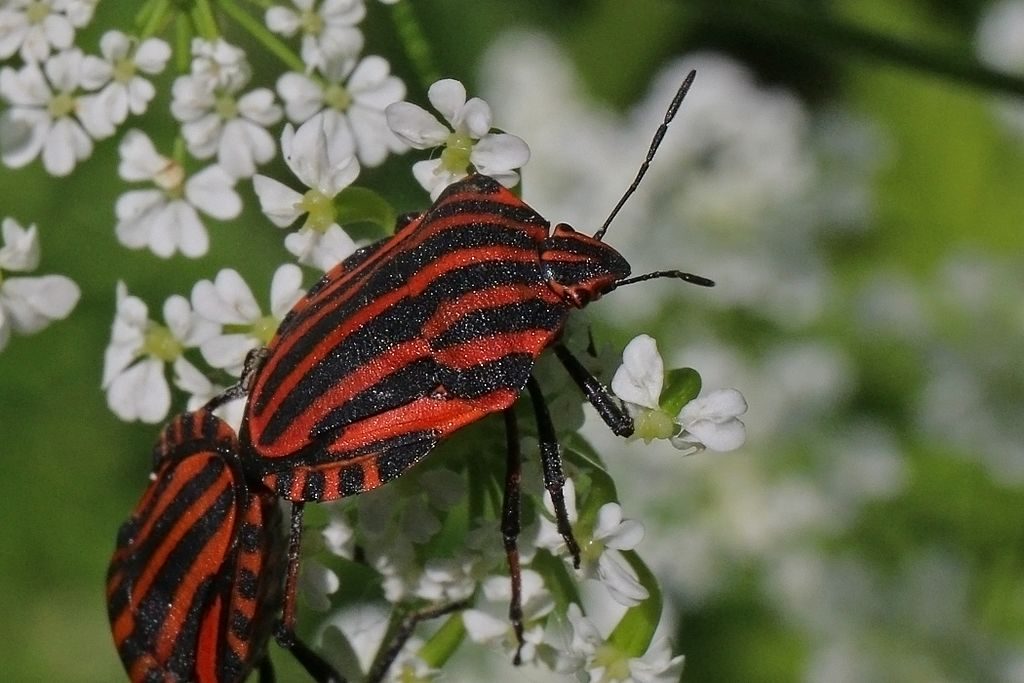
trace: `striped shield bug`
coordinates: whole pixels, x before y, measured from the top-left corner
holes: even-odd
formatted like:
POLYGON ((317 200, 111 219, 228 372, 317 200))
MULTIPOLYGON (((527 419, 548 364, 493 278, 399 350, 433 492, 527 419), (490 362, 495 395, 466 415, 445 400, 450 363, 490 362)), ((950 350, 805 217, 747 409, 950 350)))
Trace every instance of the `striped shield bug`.
POLYGON ((592 237, 563 224, 552 224, 492 178, 476 173, 448 187, 425 213, 402 220, 393 236, 361 249, 327 273, 285 317, 254 377, 240 434, 245 471, 293 504, 284 623, 292 621, 303 502, 333 500, 371 490, 401 475, 450 435, 492 413, 504 411, 509 447, 502 531, 513 584, 511 620, 522 643, 519 562, 516 540, 519 530, 519 439, 512 407, 525 388, 531 397, 537 419, 544 482, 555 506, 557 525, 578 568, 580 559, 563 500, 564 475, 554 428, 532 371, 537 358, 550 347, 614 434, 627 437, 634 431, 630 416, 610 393, 559 340, 569 314, 622 285, 660 277, 677 278, 709 287, 713 282, 681 271, 661 271, 631 278, 627 259, 602 240, 611 221, 638 186, 695 76, 691 71, 673 99, 634 180, 602 226, 592 237))
MULTIPOLYGON (((243 681, 253 668, 259 668, 262 681, 274 680, 266 648, 281 606, 286 547, 277 497, 263 487, 248 488, 239 463, 235 431, 206 409, 178 416, 163 430, 154 452, 154 469, 150 484, 129 519, 120 530, 107 578, 108 611, 117 650, 132 682, 191 681, 202 683, 233 683, 243 681)), ((292 652, 317 682, 344 681, 330 666, 297 640, 290 638, 292 652)))

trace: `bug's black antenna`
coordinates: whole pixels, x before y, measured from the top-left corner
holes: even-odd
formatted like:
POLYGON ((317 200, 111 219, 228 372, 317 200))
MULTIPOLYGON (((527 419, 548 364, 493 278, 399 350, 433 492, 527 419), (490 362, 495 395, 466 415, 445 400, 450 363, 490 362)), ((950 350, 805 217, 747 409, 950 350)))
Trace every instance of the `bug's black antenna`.
POLYGON ((649 168, 654 156, 666 133, 669 125, 676 115, 682 102, 695 78, 696 70, 691 70, 681 85, 669 106, 662 123, 655 132, 645 160, 641 165, 633 182, 627 189, 600 228, 593 237, 598 240, 602 239, 612 221, 628 199, 635 191, 649 168))
POLYGON ((602 292, 604 294, 622 286, 659 278, 666 278, 679 279, 697 285, 707 287, 712 287, 716 284, 711 280, 705 277, 677 270, 667 270, 663 271, 657 271, 621 280, 615 282, 608 288, 602 292))

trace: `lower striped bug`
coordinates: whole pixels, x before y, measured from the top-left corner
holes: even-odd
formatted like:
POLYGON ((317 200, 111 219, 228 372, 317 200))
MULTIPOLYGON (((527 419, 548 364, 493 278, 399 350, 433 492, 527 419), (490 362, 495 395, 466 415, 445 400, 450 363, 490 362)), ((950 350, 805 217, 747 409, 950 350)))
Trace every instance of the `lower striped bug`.
MULTIPOLYGON (((255 667, 265 682, 274 680, 266 650, 281 605, 286 546, 277 499, 268 489, 247 487, 238 459, 236 434, 207 408, 178 416, 163 430, 154 452, 154 469, 151 482, 128 521, 121 527, 107 578, 108 611, 117 650, 132 682, 193 681, 204 683, 233 683, 243 681, 255 667)), ((289 638, 291 651, 316 681, 341 683, 344 679, 296 638, 289 638)))
POLYGON ((695 76, 691 71, 673 99, 634 180, 595 235, 585 235, 562 223, 554 226, 491 177, 475 174, 448 187, 428 211, 401 221, 393 236, 361 249, 326 274, 285 317, 254 376, 239 436, 242 462, 248 474, 293 503, 284 617, 286 627, 292 624, 304 503, 333 500, 366 492, 400 476, 452 433, 492 413, 503 412, 509 440, 502 532, 512 583, 510 617, 520 644, 523 640, 520 566, 516 539, 520 530, 520 443, 513 406, 525 388, 536 411, 544 483, 554 505, 557 526, 578 568, 581 554, 572 532, 563 495, 564 476, 558 442, 541 391, 532 373, 536 359, 549 347, 613 433, 625 437, 633 434, 633 420, 610 393, 559 340, 569 313, 626 284, 666 277, 711 287, 711 280, 672 269, 630 278, 630 265, 620 253, 602 241, 610 223, 638 186, 695 76))
MULTIPOLYGON (((255 668, 262 683, 275 681, 266 645, 273 634, 317 683, 345 683, 346 679, 278 622, 288 557, 278 498, 260 484, 247 484, 239 462, 235 430, 211 413, 216 405, 235 396, 229 392, 198 411, 177 416, 163 430, 153 453, 154 468, 150 483, 128 521, 122 525, 107 576, 107 606, 115 644, 130 679, 136 683, 191 681, 197 683, 241 683, 255 668)), ((461 602, 409 613, 379 652, 365 681, 370 683, 381 680, 418 623, 465 607, 461 602)))

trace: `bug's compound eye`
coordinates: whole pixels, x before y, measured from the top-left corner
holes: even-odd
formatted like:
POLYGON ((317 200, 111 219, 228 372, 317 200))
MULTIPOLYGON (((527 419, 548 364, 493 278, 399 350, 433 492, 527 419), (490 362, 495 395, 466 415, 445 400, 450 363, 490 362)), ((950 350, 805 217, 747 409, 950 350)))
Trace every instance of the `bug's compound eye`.
POLYGON ((623 257, 612 247, 590 236, 577 231, 563 223, 555 226, 550 236, 542 243, 541 258, 551 288, 570 306, 581 308, 611 289, 616 281, 628 276, 630 267, 623 257))

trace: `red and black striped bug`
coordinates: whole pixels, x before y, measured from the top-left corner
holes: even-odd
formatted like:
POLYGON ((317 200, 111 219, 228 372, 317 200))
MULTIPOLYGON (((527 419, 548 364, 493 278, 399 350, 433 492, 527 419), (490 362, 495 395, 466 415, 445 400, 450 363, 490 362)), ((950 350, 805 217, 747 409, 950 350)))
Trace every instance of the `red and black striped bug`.
MULTIPOLYGON (((131 680, 137 683, 171 682, 232 683, 243 681, 253 668, 258 668, 263 681, 274 680, 266 649, 280 610, 286 561, 284 535, 276 496, 264 487, 247 487, 238 458, 236 432, 206 408, 177 416, 163 431, 155 448, 153 479, 127 522, 121 528, 107 578, 108 611, 116 647, 131 680)), ((343 683, 343 679, 302 643, 290 637, 290 649, 316 681, 343 683)))
POLYGON ((559 342, 568 314, 622 285, 659 277, 678 278, 709 287, 710 280, 678 271, 661 271, 629 279, 630 266, 621 254, 602 240, 610 222, 643 178, 695 75, 692 71, 675 95, 635 179, 595 236, 587 236, 562 223, 554 226, 492 178, 475 174, 449 187, 427 211, 400 224, 393 236, 361 249, 326 274, 286 316, 255 375, 240 434, 243 466, 293 505, 284 624, 292 623, 303 502, 333 500, 371 490, 401 475, 449 435, 493 412, 505 412, 509 449, 502 531, 513 583, 511 619, 522 643, 517 537, 519 530, 519 450, 513 405, 525 387, 535 406, 545 486, 555 505, 558 528, 579 567, 579 549, 571 531, 562 494, 564 479, 558 443, 539 388, 531 376, 535 360, 550 347, 614 434, 629 436, 634 423, 610 392, 559 342))

